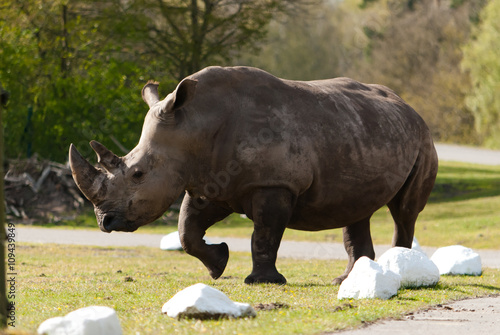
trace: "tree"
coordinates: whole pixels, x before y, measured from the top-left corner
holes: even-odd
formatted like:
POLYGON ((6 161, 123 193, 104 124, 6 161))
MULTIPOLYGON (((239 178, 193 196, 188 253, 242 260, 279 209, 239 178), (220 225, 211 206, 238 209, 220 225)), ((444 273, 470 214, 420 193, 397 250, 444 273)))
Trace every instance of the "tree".
POLYGON ((301 80, 309 80, 329 78, 343 75, 351 65, 351 61, 361 49, 351 43, 356 40, 354 36, 360 32, 356 30, 356 21, 361 20, 362 14, 356 6, 349 6, 353 1, 347 0, 341 3, 324 1, 318 4, 305 15, 300 15, 272 20, 267 37, 258 43, 260 53, 245 52, 233 60, 233 64, 246 64, 264 69, 282 78, 301 80))
POLYGON ((464 103, 465 96, 470 88, 468 77, 461 71, 460 64, 462 57, 461 46, 469 40, 471 24, 477 10, 482 7, 483 0, 468 0, 450 2, 430 0, 416 0, 411 2, 394 0, 379 2, 374 0, 368 2, 367 6, 377 7, 389 12, 384 23, 373 29, 366 29, 369 38, 365 60, 353 69, 352 76, 365 81, 381 83, 391 87, 414 107, 426 121, 436 139, 443 141, 452 141, 473 143, 477 141, 473 125, 473 116, 464 103))
POLYGON ((29 1, 13 1, 5 0, 0 3, 2 15, 0 22, 0 78, 5 86, 11 93, 11 100, 5 113, 6 157, 24 157, 34 151, 45 158, 66 161, 68 147, 71 142, 79 143, 84 151, 88 150, 88 140, 98 139, 116 149, 109 136, 131 148, 138 139, 144 110, 140 97, 140 89, 145 80, 139 79, 143 72, 135 63, 127 59, 106 35, 102 35, 99 28, 104 23, 99 20, 100 8, 95 3, 87 1, 74 2, 33 0, 29 1))
POLYGON ((466 103, 473 113, 475 120, 475 127, 481 138, 487 146, 500 148, 500 65, 499 61, 500 49, 500 1, 490 1, 482 10, 480 14, 480 23, 475 32, 474 37, 464 48, 464 58, 462 63, 463 69, 469 73, 472 83, 472 88, 467 96, 466 103))
POLYGON ((266 69, 279 76, 291 79, 318 79, 339 76, 347 76, 365 82, 384 84, 393 89, 405 99, 420 113, 429 125, 435 138, 441 141, 477 142, 473 116, 463 100, 470 87, 468 76, 461 71, 460 64, 462 57, 461 46, 468 40, 471 27, 484 0, 458 0, 450 2, 431 0, 402 1, 398 0, 345 0, 340 2, 325 2, 312 11, 312 18, 295 18, 281 22, 273 21, 268 38, 261 42, 262 52, 257 56, 244 54, 239 60, 266 69))
POLYGON ((228 63, 232 59, 244 48, 254 49, 255 43, 266 35, 268 23, 273 17, 295 13, 317 1, 311 0, 287 0, 281 1, 273 0, 142 0, 127 2, 116 0, 111 8, 114 12, 118 8, 120 15, 112 15, 123 23, 122 29, 127 32, 125 43, 138 52, 155 58, 160 66, 164 67, 167 72, 174 78, 181 80, 186 76, 208 65, 228 63), (136 38, 130 39, 131 35, 136 38))

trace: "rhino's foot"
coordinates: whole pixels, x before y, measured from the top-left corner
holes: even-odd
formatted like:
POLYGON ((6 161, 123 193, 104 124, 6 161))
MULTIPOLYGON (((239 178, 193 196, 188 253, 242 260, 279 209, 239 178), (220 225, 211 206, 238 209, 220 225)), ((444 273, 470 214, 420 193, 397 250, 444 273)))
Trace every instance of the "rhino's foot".
POLYGON ((335 278, 332 283, 334 285, 339 285, 347 278, 348 274, 346 273, 344 273, 344 274, 335 278))
POLYGON ((210 255, 203 262, 207 268, 211 277, 214 279, 218 279, 223 273, 227 264, 229 257, 229 249, 227 244, 223 242, 223 243, 216 245, 209 245, 210 249, 210 255))
POLYGON ((253 272, 244 280, 245 284, 250 284, 267 283, 284 285, 287 282, 285 277, 278 272, 276 271, 268 271, 270 272, 260 273, 253 273, 253 272))

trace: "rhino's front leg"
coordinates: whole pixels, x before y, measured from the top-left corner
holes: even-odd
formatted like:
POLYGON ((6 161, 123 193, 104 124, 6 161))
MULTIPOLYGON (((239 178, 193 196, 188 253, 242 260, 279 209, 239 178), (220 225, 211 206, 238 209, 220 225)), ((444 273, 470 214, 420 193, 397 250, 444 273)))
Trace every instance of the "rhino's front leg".
POLYGON ((207 268, 212 278, 216 279, 220 277, 224 271, 228 261, 229 255, 229 250, 226 243, 207 245, 203 239, 206 231, 210 226, 228 216, 232 211, 209 201, 198 198, 194 198, 186 194, 183 200, 179 216, 178 226, 180 239, 183 249, 189 254, 198 258, 207 268))
POLYGON ((268 188, 256 191, 252 196, 251 203, 250 215, 246 214, 254 221, 254 230, 251 241, 253 268, 251 274, 245 279, 245 283, 249 284, 258 283, 271 283, 286 284, 286 278, 278 272, 275 265, 280 244, 284 231, 290 219, 295 198, 291 192, 285 189, 268 188))

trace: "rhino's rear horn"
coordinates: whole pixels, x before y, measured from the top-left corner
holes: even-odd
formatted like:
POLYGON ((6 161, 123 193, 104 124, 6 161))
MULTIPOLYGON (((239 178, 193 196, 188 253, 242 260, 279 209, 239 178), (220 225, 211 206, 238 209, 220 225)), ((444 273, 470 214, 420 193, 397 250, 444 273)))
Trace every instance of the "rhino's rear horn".
POLYGON ((94 186, 94 181, 101 176, 101 172, 93 166, 81 155, 72 143, 69 150, 69 160, 70 166, 72 173, 73 178, 75 182, 78 187, 87 198, 93 203, 98 201, 97 196, 97 190, 94 186))
POLYGON ((156 103, 159 101, 159 97, 158 90, 159 83, 155 81, 150 81, 143 87, 142 92, 142 96, 143 100, 147 103, 150 108, 156 103))
POLYGON ((98 158, 98 162, 103 167, 109 172, 111 172, 115 169, 119 167, 121 162, 121 159, 99 142, 92 140, 90 143, 91 146, 96 153, 98 158))

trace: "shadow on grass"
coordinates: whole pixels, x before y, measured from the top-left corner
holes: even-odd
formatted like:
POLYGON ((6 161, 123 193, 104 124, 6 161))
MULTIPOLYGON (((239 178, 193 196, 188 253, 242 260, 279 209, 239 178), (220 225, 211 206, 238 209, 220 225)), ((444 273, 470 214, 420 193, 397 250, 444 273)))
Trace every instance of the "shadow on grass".
POLYGON ((500 287, 492 286, 493 285, 475 284, 463 284, 462 286, 474 287, 478 288, 485 289, 498 292, 499 294, 500 292, 500 287))
POLYGON ((472 165, 468 165, 448 163, 442 163, 439 168, 437 179, 429 200, 430 203, 440 203, 482 198, 487 197, 500 196, 500 167, 491 167, 472 165))
MULTIPOLYGON (((491 292, 488 294, 495 296, 500 295, 500 287, 485 284, 477 283, 445 283, 439 282, 435 286, 427 287, 404 288, 408 291, 414 293, 420 291, 443 291, 441 292, 448 291, 459 292, 464 296, 473 297, 470 292, 472 288, 480 290, 482 292, 487 291, 491 292)), ((421 301, 422 297, 421 295, 413 296, 404 296, 404 294, 398 294, 397 299, 403 301, 421 301)), ((451 276, 454 277, 471 277, 469 276, 451 276)))
POLYGON ((301 288, 320 287, 337 287, 338 289, 338 285, 336 285, 329 283, 287 283, 286 286, 292 288, 301 288))

